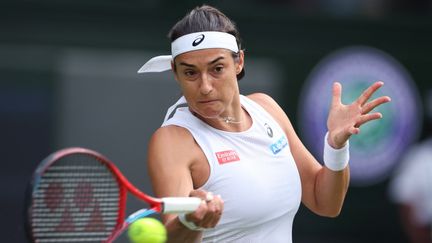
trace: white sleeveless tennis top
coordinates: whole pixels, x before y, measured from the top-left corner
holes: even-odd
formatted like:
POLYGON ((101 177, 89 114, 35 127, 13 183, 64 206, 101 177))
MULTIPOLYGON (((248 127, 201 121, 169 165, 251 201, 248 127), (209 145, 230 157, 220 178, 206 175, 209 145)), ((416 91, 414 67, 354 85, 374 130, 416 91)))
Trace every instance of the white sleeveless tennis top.
POLYGON ((221 196, 224 201, 224 210, 220 221, 216 227, 203 231, 203 242, 233 242, 250 243, 255 242, 292 243, 292 228, 293 220, 301 201, 301 184, 299 174, 288 145, 288 141, 284 133, 276 121, 259 105, 245 96, 241 96, 241 103, 243 107, 250 115, 253 121, 251 128, 242 132, 229 132, 216 129, 208 125, 193 115, 189 110, 183 97, 169 109, 162 126, 175 125, 188 129, 206 156, 210 167, 210 175, 207 182, 200 188, 221 196))

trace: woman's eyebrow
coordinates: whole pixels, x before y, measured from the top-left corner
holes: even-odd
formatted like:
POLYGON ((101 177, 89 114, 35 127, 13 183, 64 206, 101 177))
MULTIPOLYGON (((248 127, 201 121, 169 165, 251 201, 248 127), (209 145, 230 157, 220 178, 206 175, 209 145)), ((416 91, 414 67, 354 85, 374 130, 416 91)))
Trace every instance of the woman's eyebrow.
POLYGON ((218 57, 208 63, 209 64, 213 64, 222 59, 225 59, 223 58, 225 57, 221 56, 219 57, 218 57))
MULTIPOLYGON (((220 57, 218 57, 208 63, 208 65, 209 65, 213 64, 222 59, 224 59, 224 57, 222 56, 220 57)), ((195 65, 184 62, 180 62, 179 65, 181 65, 189 67, 196 67, 195 65)))

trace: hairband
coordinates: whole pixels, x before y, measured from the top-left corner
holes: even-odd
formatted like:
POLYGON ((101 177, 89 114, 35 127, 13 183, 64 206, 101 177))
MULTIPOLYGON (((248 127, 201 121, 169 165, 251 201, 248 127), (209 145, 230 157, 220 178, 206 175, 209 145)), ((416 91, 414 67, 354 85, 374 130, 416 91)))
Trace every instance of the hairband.
POLYGON ((153 72, 160 72, 172 69, 171 68, 171 61, 177 56, 181 54, 186 52, 204 49, 217 48, 221 48, 230 50, 237 53, 239 51, 236 39, 234 36, 225 32, 209 31, 204 32, 197 32, 185 35, 178 38, 171 43, 171 55, 165 55, 157 56, 152 58, 143 65, 138 71, 138 73, 153 72))

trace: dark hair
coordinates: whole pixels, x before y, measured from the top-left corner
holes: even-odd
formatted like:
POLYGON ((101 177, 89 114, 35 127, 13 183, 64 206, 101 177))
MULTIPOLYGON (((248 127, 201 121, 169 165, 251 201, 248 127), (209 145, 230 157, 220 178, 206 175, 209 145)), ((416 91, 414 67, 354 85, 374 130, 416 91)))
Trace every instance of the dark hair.
MULTIPOLYGON (((235 36, 236 40, 239 50, 242 50, 241 45, 241 40, 239 32, 234 22, 230 20, 227 16, 217 9, 213 7, 206 5, 202 5, 204 6, 197 7, 191 11, 182 19, 176 23, 168 33, 168 37, 172 42, 178 38, 184 35, 197 32, 212 31, 225 32, 235 36)), ((237 76, 237 80, 240 80, 245 75, 244 66, 241 72, 237 76)), ((235 60, 239 58, 239 53, 233 53, 233 57, 235 60)))

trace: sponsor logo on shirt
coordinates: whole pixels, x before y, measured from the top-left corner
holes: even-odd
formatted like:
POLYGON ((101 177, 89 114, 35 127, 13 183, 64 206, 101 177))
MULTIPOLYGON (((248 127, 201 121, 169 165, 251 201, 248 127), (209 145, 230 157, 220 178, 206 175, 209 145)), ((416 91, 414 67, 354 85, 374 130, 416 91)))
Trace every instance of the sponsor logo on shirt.
POLYGON ((273 131, 271 127, 266 123, 265 122, 264 126, 266 129, 267 134, 270 138, 273 137, 273 131))
POLYGON ((285 136, 283 136, 274 143, 270 145, 270 148, 274 155, 278 154, 281 150, 285 148, 288 144, 287 140, 285 136))
POLYGON ((228 150, 224 151, 216 152, 215 154, 219 163, 219 164, 223 164, 232 162, 239 161, 240 159, 236 151, 234 150, 228 150))

